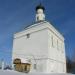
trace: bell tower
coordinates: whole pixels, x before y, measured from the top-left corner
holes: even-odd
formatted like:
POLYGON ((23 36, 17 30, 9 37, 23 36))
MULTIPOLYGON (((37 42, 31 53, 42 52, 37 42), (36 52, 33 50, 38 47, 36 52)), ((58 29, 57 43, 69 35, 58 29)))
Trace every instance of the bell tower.
POLYGON ((36 19, 37 23, 39 21, 44 21, 45 20, 45 16, 44 11, 45 10, 44 6, 42 6, 41 2, 36 8, 36 19))

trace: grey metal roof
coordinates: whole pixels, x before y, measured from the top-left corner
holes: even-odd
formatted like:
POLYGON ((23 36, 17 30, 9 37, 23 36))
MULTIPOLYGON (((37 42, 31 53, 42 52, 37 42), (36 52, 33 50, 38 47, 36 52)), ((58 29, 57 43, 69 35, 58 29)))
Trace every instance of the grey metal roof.
POLYGON ((34 22, 24 27, 23 29, 16 32, 14 33, 17 33, 21 31, 25 30, 29 28, 39 24, 42 23, 46 23, 48 21, 36 21, 38 22, 34 22))

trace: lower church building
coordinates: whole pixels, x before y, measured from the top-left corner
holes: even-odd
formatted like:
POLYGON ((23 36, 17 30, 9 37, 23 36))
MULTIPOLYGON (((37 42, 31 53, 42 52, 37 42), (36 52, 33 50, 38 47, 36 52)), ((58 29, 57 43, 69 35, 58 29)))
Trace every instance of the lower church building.
POLYGON ((66 60, 65 49, 65 45, 64 38, 60 32, 58 32, 58 30, 53 27, 53 25, 49 22, 45 20, 45 16, 44 12, 45 10, 44 6, 42 6, 41 4, 37 6, 36 9, 36 22, 31 25, 27 27, 23 30, 14 34, 13 45, 12 61, 14 68, 14 70, 21 72, 30 73, 40 73, 38 72, 45 73, 66 73, 66 60))

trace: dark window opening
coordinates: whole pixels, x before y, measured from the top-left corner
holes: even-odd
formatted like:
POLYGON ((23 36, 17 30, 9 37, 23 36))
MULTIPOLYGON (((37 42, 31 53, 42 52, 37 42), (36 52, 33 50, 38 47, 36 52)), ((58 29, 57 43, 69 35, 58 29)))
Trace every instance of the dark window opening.
POLYGON ((30 34, 27 34, 27 38, 30 38, 30 34))
POLYGON ((34 64, 34 69, 36 69, 36 64, 34 64))

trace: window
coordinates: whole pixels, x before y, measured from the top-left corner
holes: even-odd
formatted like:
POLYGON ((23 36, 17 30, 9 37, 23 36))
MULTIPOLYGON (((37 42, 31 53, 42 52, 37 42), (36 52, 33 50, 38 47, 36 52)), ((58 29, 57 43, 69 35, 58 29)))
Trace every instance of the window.
POLYGON ((57 50, 59 50, 59 48, 58 43, 59 45, 58 39, 57 42, 57 50))
POLYGON ((39 21, 39 17, 37 17, 37 21, 39 21))
POLYGON ((34 69, 36 69, 36 64, 34 64, 34 69))
POLYGON ((53 42, 53 36, 51 37, 52 43, 52 47, 54 47, 54 42, 53 44, 54 40, 53 42))
POLYGON ((25 35, 28 37, 26 38, 30 38, 30 34, 25 35))

